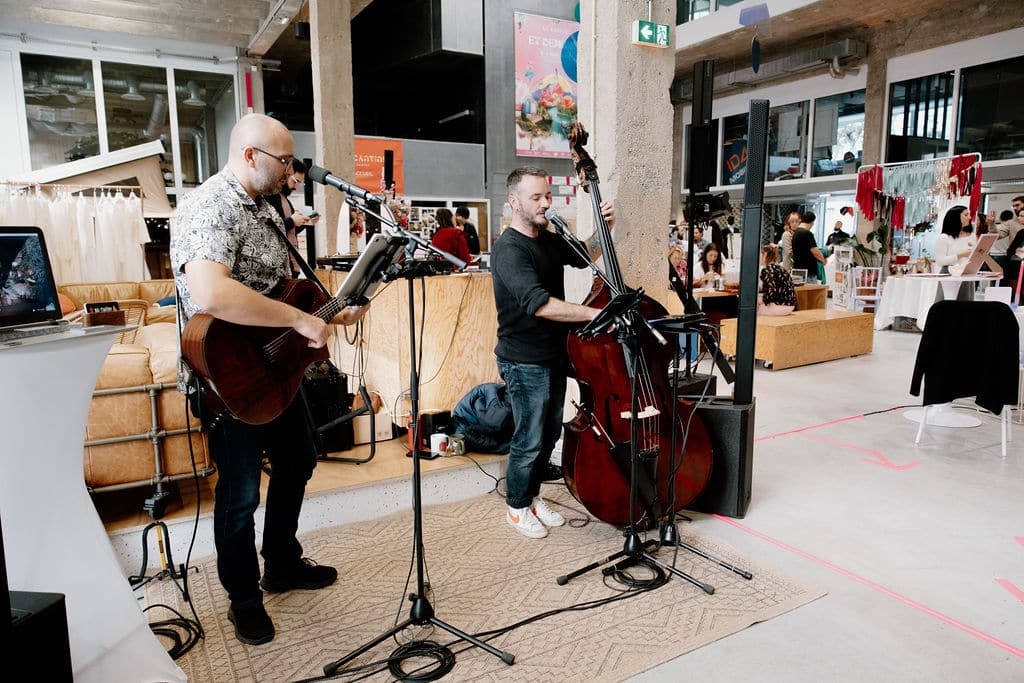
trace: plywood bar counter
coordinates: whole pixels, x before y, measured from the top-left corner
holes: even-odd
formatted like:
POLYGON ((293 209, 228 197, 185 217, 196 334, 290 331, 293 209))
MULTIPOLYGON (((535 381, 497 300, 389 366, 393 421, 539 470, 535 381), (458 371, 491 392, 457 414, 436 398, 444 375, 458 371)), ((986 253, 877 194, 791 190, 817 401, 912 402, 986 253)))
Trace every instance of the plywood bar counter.
MULTIPOLYGON (((422 365, 420 369, 420 408, 450 410, 473 387, 480 383, 500 381, 494 355, 497 338, 497 321, 490 272, 472 272, 429 277, 422 281, 414 281, 417 348, 418 355, 422 348, 422 365), (423 304, 423 283, 425 283, 425 308, 423 304)), ((389 411, 394 411, 397 399, 409 390, 408 287, 405 280, 389 283, 378 291, 364 320, 366 372, 365 383, 369 390, 379 392, 389 411)), ((352 374, 356 348, 345 341, 343 329, 339 326, 337 342, 332 345, 332 357, 343 372, 352 374)), ((321 279, 335 293, 348 273, 336 271, 319 271, 321 279)), ((398 414, 407 412, 399 403, 398 414)))

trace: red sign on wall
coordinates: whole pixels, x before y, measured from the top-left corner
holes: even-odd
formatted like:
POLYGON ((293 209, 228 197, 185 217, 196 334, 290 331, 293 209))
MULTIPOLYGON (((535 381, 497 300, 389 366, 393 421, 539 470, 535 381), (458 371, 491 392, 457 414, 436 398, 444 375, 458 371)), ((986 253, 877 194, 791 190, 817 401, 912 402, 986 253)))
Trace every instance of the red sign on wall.
POLYGON ((354 137, 355 155, 355 184, 374 193, 382 192, 386 189, 385 180, 391 180, 395 186, 395 193, 399 195, 404 194, 404 180, 402 154, 403 144, 401 140, 393 139, 354 137))

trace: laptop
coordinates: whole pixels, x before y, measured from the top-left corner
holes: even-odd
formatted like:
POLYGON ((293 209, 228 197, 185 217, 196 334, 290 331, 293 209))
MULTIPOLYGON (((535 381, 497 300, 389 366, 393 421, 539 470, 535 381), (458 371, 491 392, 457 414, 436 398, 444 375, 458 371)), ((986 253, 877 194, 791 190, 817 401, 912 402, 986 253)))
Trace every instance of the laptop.
POLYGON ((54 274, 42 231, 37 227, 18 227, 0 226, 0 343, 31 337, 64 332, 71 327, 67 321, 63 321, 54 274))
POLYGON ((961 276, 974 276, 980 273, 981 266, 987 263, 994 277, 1002 274, 1002 269, 989 255, 990 250, 999 236, 993 233, 987 233, 979 237, 962 269, 950 266, 950 274, 961 276))

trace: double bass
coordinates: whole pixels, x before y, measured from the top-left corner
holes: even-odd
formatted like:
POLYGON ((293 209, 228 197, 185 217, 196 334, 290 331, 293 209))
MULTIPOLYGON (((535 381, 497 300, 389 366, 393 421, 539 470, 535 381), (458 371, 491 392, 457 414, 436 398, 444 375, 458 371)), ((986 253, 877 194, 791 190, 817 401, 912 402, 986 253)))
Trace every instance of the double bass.
MULTIPOLYGON (((593 335, 570 334, 566 346, 580 394, 576 415, 568 422, 563 439, 562 465, 569 491, 594 517, 621 528, 632 523, 638 528, 651 528, 698 497, 711 476, 712 450, 709 435, 693 404, 675 397, 668 376, 668 367, 674 355, 674 346, 658 339, 650 327, 639 321, 629 326, 636 338, 631 351, 620 341, 623 331, 593 335), (636 421, 637 493, 631 514, 630 482, 634 408, 636 421), (637 406, 632 405, 634 375, 638 394, 637 406), (672 400, 677 401, 677 420, 672 420, 672 400)), ((622 277, 609 227, 600 210, 601 199, 596 165, 584 148, 588 135, 577 120, 570 130, 569 140, 580 183, 591 198, 605 264, 606 278, 596 278, 585 305, 603 309, 615 296, 631 293, 640 295, 636 314, 647 320, 668 316, 667 310, 655 300, 629 288, 622 277)))

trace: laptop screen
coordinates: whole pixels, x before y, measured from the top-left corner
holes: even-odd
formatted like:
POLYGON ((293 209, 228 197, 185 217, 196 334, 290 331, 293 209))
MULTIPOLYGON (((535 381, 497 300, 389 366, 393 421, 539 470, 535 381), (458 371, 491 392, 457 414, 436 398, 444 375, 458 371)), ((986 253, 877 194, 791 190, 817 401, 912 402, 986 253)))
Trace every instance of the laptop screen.
POLYGON ((0 328, 59 320, 62 316, 52 269, 42 232, 38 227, 12 227, 0 226, 0 328))

